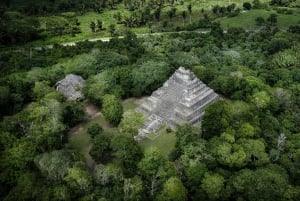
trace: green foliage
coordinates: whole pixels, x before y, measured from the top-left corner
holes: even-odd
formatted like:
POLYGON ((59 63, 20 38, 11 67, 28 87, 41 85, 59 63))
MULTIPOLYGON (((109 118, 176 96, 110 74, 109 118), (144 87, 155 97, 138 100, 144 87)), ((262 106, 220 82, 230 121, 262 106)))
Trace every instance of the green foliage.
POLYGON ((43 98, 45 95, 53 91, 54 91, 50 86, 49 88, 49 83, 45 81, 41 81, 43 82, 35 82, 35 85, 33 89, 33 93, 36 98, 39 99, 43 98))
POLYGON ((117 135, 112 139, 111 146, 114 152, 114 156, 116 156, 120 165, 123 169, 124 174, 127 175, 133 175, 133 173, 137 170, 137 166, 138 162, 142 159, 143 153, 141 149, 132 137, 128 137, 121 135, 117 135))
POLYGON ((265 151, 265 146, 263 141, 262 140, 244 139, 240 139, 238 142, 238 143, 243 149, 246 156, 245 160, 247 164, 248 164, 251 166, 261 166, 266 164, 269 163, 269 159, 267 154, 265 151))
POLYGON ((44 153, 36 156, 34 160, 35 163, 38 168, 45 177, 51 180, 60 181, 62 181, 66 174, 67 174, 67 169, 71 167, 72 161, 70 154, 65 150, 55 150, 55 151, 48 153, 44 153))
POLYGON ((137 96, 141 96, 143 94, 148 94, 159 87, 167 78, 170 72, 170 68, 168 64, 166 63, 167 62, 150 60, 143 63, 142 63, 140 67, 135 69, 132 71, 133 83, 133 90, 132 88, 133 95, 137 96))
POLYGON ((219 101, 215 103, 206 108, 204 118, 203 116, 202 125, 202 136, 206 139, 210 138, 214 136, 218 136, 228 128, 230 123, 231 117, 231 111, 232 111, 231 107, 227 102, 223 101, 219 101))
POLYGON ((87 133, 93 138, 98 135, 99 135, 103 132, 103 128, 97 123, 95 123, 91 124, 88 128, 87 133))
POLYGON ((109 161, 111 157, 111 149, 110 144, 111 138, 108 134, 102 133, 102 134, 94 136, 93 141, 93 145, 89 153, 93 159, 97 162, 105 163, 109 161))
POLYGON ((108 95, 108 94, 103 97, 102 112, 104 116, 110 123, 114 125, 118 125, 120 122, 122 117, 123 111, 123 107, 121 101, 118 99, 113 95, 108 95))
POLYGON ((41 150, 43 151, 55 148, 55 147, 59 147, 62 145, 62 141, 66 130, 66 126, 62 122, 62 108, 60 103, 55 100, 51 99, 49 100, 41 100, 40 102, 36 102, 29 105, 27 109, 29 111, 28 120, 31 121, 31 125, 26 128, 26 135, 30 137, 35 145, 41 150))
POLYGON ((162 156, 157 149, 153 148, 154 149, 151 149, 147 152, 146 152, 144 157, 140 162, 138 165, 140 170, 146 178, 150 178, 153 176, 154 176, 159 173, 160 168, 164 168, 166 161, 162 156))
POLYGON ((1 161, 0 166, 3 171, 0 174, 2 180, 7 182, 8 183, 12 184, 16 182, 19 177, 23 174, 30 165, 33 160, 34 156, 36 153, 36 148, 35 146, 30 140, 26 139, 19 139, 21 140, 16 140, 13 146, 4 150, 2 153, 1 161))
POLYGON ((97 184, 104 186, 108 184, 112 185, 121 182, 123 179, 122 170, 112 165, 107 165, 99 164, 97 165, 96 165, 93 172, 93 176, 97 184))
POLYGON ((240 145, 234 144, 234 136, 233 138, 230 134, 224 133, 221 135, 221 139, 224 138, 226 142, 214 142, 212 139, 212 146, 214 146, 213 150, 212 148, 212 153, 214 153, 217 160, 220 164, 233 168, 232 167, 240 168, 244 166, 245 164, 247 154, 245 152, 242 146, 240 145))
POLYGON ((253 100, 251 100, 257 108, 262 109, 267 108, 269 106, 270 102, 270 97, 267 93, 266 91, 260 91, 262 92, 257 92, 253 94, 252 98, 251 99, 253 100))
POLYGON ((299 60, 300 62, 300 58, 299 51, 300 47, 298 46, 293 46, 289 49, 287 49, 278 53, 279 54, 274 55, 273 60, 272 58, 272 63, 276 66, 283 68, 295 68, 295 67, 300 65, 299 60))
POLYGON ((173 177, 171 177, 164 183, 162 191, 160 195, 158 196, 157 200, 160 201, 183 201, 187 200, 187 191, 179 178, 173 177))
POLYGON ((111 70, 106 70, 96 75, 92 76, 88 79, 84 88, 83 87, 83 92, 85 96, 86 97, 92 102, 98 106, 101 107, 103 103, 103 98, 105 94, 112 94, 116 96, 114 97, 121 98, 123 95, 123 90, 121 86, 116 84, 116 79, 113 74, 111 70))
POLYGON ((126 179, 124 179, 124 184, 123 188, 124 194, 124 200, 141 200, 144 198, 143 191, 144 191, 143 182, 140 177, 136 176, 135 177, 126 179))
POLYGON ((0 33, 0 38, 1 44, 12 44, 29 42, 30 41, 38 38, 39 28, 40 30, 40 25, 39 21, 35 18, 33 17, 29 17, 25 16, 18 12, 6 12, 1 16, 0 21, 1 30, 0 33))
POLYGON ((90 175, 86 171, 81 169, 77 167, 73 167, 68 169, 66 177, 64 177, 65 182, 68 184, 68 185, 76 194, 87 193, 89 192, 92 186, 92 179, 90 175))
POLYGON ((68 126, 72 127, 76 125, 84 119, 85 115, 84 108, 83 109, 83 104, 78 102, 72 101, 68 101, 64 106, 63 112, 63 116, 64 124, 65 122, 68 126))
MULTIPOLYGON (((188 1, 186 5, 176 1, 123 1, 124 5, 117 1, 85 2, 55 0, 47 3, 41 0, 38 10, 34 11, 36 3, 32 0, 24 11, 22 1, 10 1, 11 5, 20 2, 19 11, 30 13, 43 13, 34 17, 41 21, 42 34, 75 34, 79 25, 75 13, 69 12, 50 17, 45 9, 51 8, 53 13, 65 8, 66 12, 73 8, 81 14, 91 9, 98 12, 106 6, 111 7, 98 14, 90 12, 79 17, 81 29, 86 32, 71 40, 102 37, 108 34, 110 24, 116 24, 112 33, 125 37, 114 38, 107 42, 80 42, 75 47, 56 45, 51 48, 31 48, 34 44, 12 50, 6 47, 0 55, 1 76, 0 81, 0 110, 1 114, 0 133, 0 199, 9 200, 199 200, 299 200, 300 157, 299 134, 300 129, 299 104, 300 99, 299 40, 296 26, 286 31, 279 30, 296 24, 299 19, 297 9, 269 7, 269 10, 255 9, 240 13, 240 8, 245 1, 236 1, 229 5, 224 1, 188 1), (138 143, 132 139, 143 121, 142 115, 134 112, 121 114, 120 98, 149 94, 161 85, 179 65, 192 69, 201 80, 222 95, 222 99, 207 108, 203 118, 201 131, 187 125, 179 126, 176 132, 164 133, 154 140, 146 139, 138 143), (68 102, 51 87, 67 73, 75 73, 81 75, 87 80, 84 95, 101 108, 115 122, 121 121, 119 129, 109 124, 100 116, 81 124, 78 131, 70 132, 69 143, 65 145, 67 127, 75 125, 83 119, 81 103, 68 102), (193 30, 200 26, 212 29, 211 33, 203 34, 202 30, 140 35, 125 31, 124 27, 133 27, 134 33, 162 30, 170 31, 186 22, 190 16, 190 24, 176 30, 193 30), (95 24, 95 34, 90 31, 89 23, 100 18, 102 23, 95 24), (157 21, 167 22, 168 11, 173 12, 171 21, 163 24, 157 21), (286 138, 282 143, 278 141, 278 136, 283 133, 286 138), (175 145, 169 161, 166 156, 175 145), (148 23, 149 27, 136 28, 148 23), (49 5, 59 5, 60 9, 49 5), (200 10, 204 6, 210 10, 200 10), (255 23, 260 23, 258 31, 255 23), (209 12, 212 7, 215 13, 209 12), (113 21, 114 13, 117 21, 113 21)), ((31 33, 33 29, 39 34, 38 25, 28 17, 12 12, 0 12, 2 44, 11 43, 13 37, 16 43, 31 40, 33 35, 19 35, 31 33), (7 38, 8 27, 12 38, 7 38)), ((252 2, 253 8, 266 8, 265 0, 252 2)), ((56 41, 67 42, 71 36, 56 37, 56 41)), ((135 105, 125 102, 125 110, 135 105)))
POLYGON ((197 161, 195 162, 190 164, 185 170, 185 174, 187 178, 187 186, 190 191, 197 190, 198 186, 200 186, 202 180, 204 175, 207 171, 207 167, 206 167, 205 163, 204 163, 197 161))
POLYGON ((217 200, 222 197, 222 191, 224 191, 224 184, 225 180, 224 177, 216 173, 205 173, 204 177, 202 181, 201 187, 207 195, 209 199, 213 200, 217 200))
POLYGON ((264 168, 256 169, 258 170, 253 171, 246 169, 240 171, 237 175, 232 178, 232 183, 235 195, 243 199, 247 198, 249 201, 256 200, 283 200, 285 196, 285 193, 288 187, 288 178, 285 171, 281 168, 276 165, 271 165, 264 168))
POLYGON ((175 146, 178 149, 182 148, 187 145, 193 142, 194 142, 197 137, 195 133, 193 132, 192 128, 189 124, 185 124, 183 125, 178 127, 178 128, 175 134, 177 139, 175 146))
POLYGON ((145 118, 143 115, 143 114, 129 110, 129 111, 124 112, 123 115, 122 119, 120 123, 120 132, 128 136, 134 136, 138 134, 138 130, 142 125, 145 120, 145 118))
POLYGON ((8 108, 9 106, 10 95, 10 91, 9 87, 5 86, 0 86, 0 107, 1 109, 0 116, 5 115, 1 113, 5 112, 5 111, 4 107, 5 108, 8 108), (2 111, 2 107, 4 109, 4 111, 2 111))
POLYGON ((252 6, 249 2, 245 2, 244 4, 243 2, 243 6, 244 10, 249 10, 253 7, 252 6))
POLYGON ((73 37, 76 33, 80 33, 81 32, 79 27, 78 20, 74 17, 76 16, 66 16, 67 13, 66 13, 59 16, 55 16, 47 17, 44 23, 45 23, 45 32, 50 35, 58 35, 71 34, 73 37))

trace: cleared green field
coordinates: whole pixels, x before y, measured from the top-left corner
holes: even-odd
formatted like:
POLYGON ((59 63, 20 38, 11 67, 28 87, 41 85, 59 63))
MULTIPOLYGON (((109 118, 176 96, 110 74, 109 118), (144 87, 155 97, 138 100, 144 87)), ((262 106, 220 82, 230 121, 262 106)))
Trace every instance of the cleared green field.
MULTIPOLYGON (((77 17, 80 23, 80 27, 83 33, 78 34, 74 37, 70 36, 71 35, 57 36, 47 38, 43 41, 37 41, 31 44, 35 45, 48 44, 59 43, 63 43, 83 40, 110 36, 109 29, 109 24, 116 24, 116 32, 120 35, 124 35, 124 32, 128 29, 125 25, 121 24, 117 24, 114 15, 119 12, 123 18, 126 16, 130 15, 129 10, 124 8, 124 4, 118 4, 117 8, 112 10, 110 9, 106 9, 100 13, 92 12, 88 12, 82 15, 78 15, 77 17), (103 23, 104 30, 97 32, 92 32, 90 28, 90 24, 92 21, 97 22, 97 20, 101 20, 103 23)), ((185 24, 192 22, 196 22, 203 17, 203 12, 210 12, 213 6, 217 5, 222 6, 226 6, 235 3, 237 7, 242 7, 243 2, 249 2, 246 0, 225 0, 227 1, 219 0, 185 0, 183 4, 176 4, 176 16, 169 20, 167 13, 171 8, 169 5, 164 7, 161 12, 161 18, 160 22, 154 21, 152 25, 152 30, 157 31, 163 30, 162 25, 163 25, 163 21, 167 21, 167 27, 173 27, 182 26, 183 24, 182 12, 187 10, 188 3, 192 5, 192 13, 191 15, 188 13, 185 20, 185 24)), ((144 27, 133 28, 129 28, 137 34, 144 34, 150 32, 148 26, 142 26, 144 27)), ((45 19, 41 16, 40 20, 42 24, 45 19)), ((261 0, 261 2, 268 2, 268 0, 261 0)))
POLYGON ((134 98, 129 98, 125 100, 122 102, 122 103, 124 111, 133 110, 139 105, 137 103, 138 99, 134 98))
POLYGON ((176 140, 176 136, 175 136, 174 132, 169 133, 165 132, 153 140, 147 139, 142 140, 139 144, 140 144, 144 151, 153 147, 154 147, 158 148, 163 156, 168 157, 169 154, 172 149, 174 148, 176 140))
POLYGON ((262 17, 266 20, 269 16, 269 15, 273 13, 277 15, 277 24, 279 28, 283 28, 283 29, 287 28, 291 25, 293 25, 298 24, 300 19, 299 15, 295 14, 289 15, 279 14, 274 11, 263 10, 261 9, 258 10, 254 9, 256 10, 252 10, 245 12, 244 12, 237 16, 230 18, 223 18, 219 20, 221 24, 222 28, 226 29, 230 27, 241 27, 245 29, 253 29, 257 28, 257 26, 254 20, 258 17, 262 17))
POLYGON ((115 133, 118 129, 113 127, 106 121, 102 115, 99 115, 99 116, 95 118, 87 123, 83 123, 79 125, 75 132, 70 134, 69 137, 69 147, 70 145, 73 149, 74 148, 84 155, 85 157, 90 158, 89 154, 89 151, 91 143, 91 137, 87 132, 88 127, 92 124, 95 123, 97 123, 102 126, 104 130, 108 130, 113 133, 114 131, 115 133))

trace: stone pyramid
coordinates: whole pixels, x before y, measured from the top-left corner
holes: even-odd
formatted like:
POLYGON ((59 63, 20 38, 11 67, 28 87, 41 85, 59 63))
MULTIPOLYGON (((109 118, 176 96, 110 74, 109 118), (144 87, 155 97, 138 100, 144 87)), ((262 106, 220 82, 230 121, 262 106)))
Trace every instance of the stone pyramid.
POLYGON ((148 118, 139 131, 139 134, 134 138, 137 140, 147 137, 149 133, 154 133, 165 123, 173 129, 184 123, 189 123, 193 125, 199 122, 203 116, 205 108, 210 104, 219 99, 219 96, 210 88, 198 79, 193 72, 182 67, 180 67, 163 85, 162 87, 153 92, 151 96, 144 100, 137 109, 137 111, 144 113, 148 118))

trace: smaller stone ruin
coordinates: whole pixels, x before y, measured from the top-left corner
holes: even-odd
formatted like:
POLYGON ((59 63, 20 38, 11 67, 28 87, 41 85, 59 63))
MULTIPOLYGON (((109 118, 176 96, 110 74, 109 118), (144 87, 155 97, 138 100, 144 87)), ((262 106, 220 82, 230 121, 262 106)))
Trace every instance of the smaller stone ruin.
POLYGON ((168 126, 173 129, 182 124, 187 123, 194 125, 201 121, 206 107, 219 99, 219 95, 215 93, 213 89, 210 88, 198 79, 195 74, 191 71, 182 67, 180 67, 160 88, 153 92, 151 96, 144 100, 136 110, 146 115, 147 119, 139 131, 138 135, 133 138, 138 141, 149 136, 150 133, 157 135, 156 131, 164 124, 168 125, 168 126))
POLYGON ((82 88, 83 88, 85 84, 85 80, 80 76, 72 74, 68 74, 65 78, 59 81, 55 84, 56 90, 64 95, 67 99, 68 100, 78 100, 76 101, 83 99, 82 88))

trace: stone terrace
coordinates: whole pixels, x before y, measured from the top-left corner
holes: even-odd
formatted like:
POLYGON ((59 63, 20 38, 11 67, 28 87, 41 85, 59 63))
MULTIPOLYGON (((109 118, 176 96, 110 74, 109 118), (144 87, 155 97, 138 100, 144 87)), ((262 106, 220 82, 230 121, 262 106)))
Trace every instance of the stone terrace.
POLYGON ((153 92, 151 96, 144 100, 137 109, 140 112, 144 113, 148 118, 140 130, 138 135, 134 137, 137 140, 144 138, 150 133, 155 133, 164 122, 174 130, 177 126, 184 123, 189 123, 193 125, 199 122, 203 116, 205 108, 210 104, 219 99, 219 97, 213 90, 208 87, 197 78, 193 72, 182 67, 180 67, 163 85, 162 87, 153 92))

